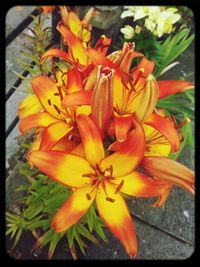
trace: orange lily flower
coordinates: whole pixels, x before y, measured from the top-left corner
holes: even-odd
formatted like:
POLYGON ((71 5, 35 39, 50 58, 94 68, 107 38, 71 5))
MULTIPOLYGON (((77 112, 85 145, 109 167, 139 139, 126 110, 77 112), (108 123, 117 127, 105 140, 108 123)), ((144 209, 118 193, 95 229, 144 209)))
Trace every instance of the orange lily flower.
MULTIPOLYGON (((83 19, 81 21, 79 18, 75 13, 76 12, 68 11, 66 6, 59 6, 60 8, 62 20, 62 25, 70 30, 75 36, 79 38, 82 43, 83 47, 87 47, 87 45, 90 41, 91 37, 91 31, 92 27, 90 23, 88 22, 90 21, 92 17, 97 15, 97 13, 93 7, 89 9, 87 13, 83 19)), ((61 33, 62 35, 62 30, 61 33)))
MULTIPOLYGON (((146 146, 144 158, 166 158, 171 151, 175 152, 178 150, 180 142, 176 129, 181 127, 190 121, 187 119, 185 120, 178 126, 174 124, 174 120, 164 116, 164 110, 159 109, 157 113, 153 113, 149 119, 145 123, 141 124, 145 134, 146 142, 146 146)), ((153 178, 158 180, 163 181, 163 179, 167 182, 169 186, 168 190, 161 195, 153 206, 155 207, 159 207, 163 205, 167 199, 172 189, 173 184, 180 185, 183 183, 183 187, 189 191, 193 193, 193 189, 194 185, 193 181, 184 187, 185 182, 181 181, 184 179, 183 171, 184 172, 186 167, 182 165, 183 168, 181 173, 179 168, 177 171, 177 181, 173 183, 173 178, 168 177, 168 179, 164 178, 163 174, 159 176, 153 176, 153 178)), ((116 151, 120 150, 127 142, 121 142, 117 141, 109 146, 109 150, 116 151)), ((187 169, 193 176, 194 178, 194 173, 188 169, 187 169)), ((152 172, 148 172, 148 169, 144 168, 151 176, 152 172)), ((180 167, 180 164, 177 166, 180 167)))
POLYGON ((70 71, 69 70, 67 84, 57 83, 48 77, 44 76, 38 76, 33 79, 31 83, 33 90, 39 101, 44 110, 44 111, 35 113, 28 116, 21 120, 19 124, 19 129, 23 134, 27 131, 32 128, 45 128, 42 134, 42 138, 40 146, 40 150, 48 150, 52 148, 57 142, 66 136, 73 134, 78 138, 79 135, 76 128, 76 116, 80 113, 90 114, 91 110, 90 107, 85 108, 84 106, 80 107, 76 107, 65 109, 62 108, 61 103, 64 95, 69 92, 76 90, 81 90, 82 88, 81 80, 77 71, 75 69, 70 71))
POLYGON ((80 115, 76 118, 81 137, 85 158, 76 155, 58 151, 34 151, 28 154, 28 158, 31 163, 52 178, 65 185, 76 188, 76 190, 57 212, 52 221, 51 225, 54 229, 56 233, 67 230, 85 214, 95 199, 99 214, 112 233, 121 241, 130 257, 135 257, 137 253, 137 241, 132 220, 127 208, 126 204, 121 195, 120 192, 133 196, 148 197, 163 195, 169 187, 167 183, 154 180, 145 175, 134 170, 144 156, 145 144, 145 138, 143 130, 139 123, 133 119, 135 129, 129 133, 126 146, 117 152, 105 157, 103 145, 100 133, 96 125, 93 120, 85 115, 80 115))

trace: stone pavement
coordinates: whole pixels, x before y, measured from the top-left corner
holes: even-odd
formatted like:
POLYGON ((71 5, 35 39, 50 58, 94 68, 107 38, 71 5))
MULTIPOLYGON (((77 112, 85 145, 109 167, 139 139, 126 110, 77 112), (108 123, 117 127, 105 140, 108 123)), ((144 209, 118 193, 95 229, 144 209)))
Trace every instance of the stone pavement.
MULTIPOLYGON (((194 220, 195 216, 194 211, 194 199, 189 193, 175 186, 172 192, 164 207, 165 208, 153 208, 151 205, 156 199, 134 199, 128 202, 128 206, 133 214, 133 218, 139 245, 139 253, 136 259, 185 259, 191 256, 194 250, 194 220)), ((112 235, 108 230, 105 230, 109 243, 103 243, 102 241, 98 247, 92 244, 88 249, 88 253, 86 257, 80 257, 86 259, 129 259, 123 247, 112 235)), ((6 93, 18 77, 11 70, 22 71, 15 61, 15 57, 19 57, 19 50, 23 49, 23 46, 26 42, 26 38, 21 34, 6 48, 6 93)), ((194 47, 193 45, 177 59, 181 63, 175 67, 173 71, 166 74, 161 77, 167 79, 168 75, 170 79, 176 79, 189 73, 194 70, 194 47)), ((14 7, 7 13, 6 20, 6 33, 8 34, 35 8, 30 6, 26 6, 19 13, 14 7)), ((20 101, 25 95, 21 90, 23 87, 23 83, 20 90, 15 92, 9 99, 6 104, 6 129, 16 115, 18 105, 20 101)), ((15 138, 19 133, 17 125, 6 140, 6 161, 18 150, 15 138)), ((189 157, 194 157, 193 154, 188 154, 187 149, 182 155, 183 156, 178 160, 194 170, 194 166, 189 157)), ((16 184, 16 177, 11 174, 8 179, 7 194, 12 194, 12 189, 16 184)), ((187 79, 193 80, 195 75, 191 76, 187 79)), ((20 176, 17 176, 19 179, 17 183, 21 180, 20 176)), ((23 32, 29 32, 26 28, 23 32)))

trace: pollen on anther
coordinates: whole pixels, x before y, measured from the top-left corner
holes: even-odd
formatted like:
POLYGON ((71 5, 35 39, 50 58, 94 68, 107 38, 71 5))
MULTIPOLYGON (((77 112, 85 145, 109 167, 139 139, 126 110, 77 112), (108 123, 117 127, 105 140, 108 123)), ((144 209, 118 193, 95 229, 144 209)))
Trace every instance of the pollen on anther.
POLYGON ((108 197, 106 197, 106 200, 113 203, 115 200, 115 199, 108 197))
POLYGON ((87 192, 86 197, 88 200, 91 200, 91 197, 87 192))
POLYGON ((58 107, 54 104, 54 108, 57 112, 58 114, 62 114, 61 113, 58 107))

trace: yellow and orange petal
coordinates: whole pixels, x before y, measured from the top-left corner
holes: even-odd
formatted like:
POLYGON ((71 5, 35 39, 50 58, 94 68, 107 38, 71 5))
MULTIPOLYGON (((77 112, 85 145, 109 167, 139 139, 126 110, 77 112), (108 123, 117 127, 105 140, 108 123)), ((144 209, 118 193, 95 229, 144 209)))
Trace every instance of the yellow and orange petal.
POLYGON ((161 182, 153 179, 137 171, 134 171, 129 174, 128 175, 116 178, 113 182, 115 184, 116 190, 120 184, 122 186, 120 190, 120 192, 122 192, 128 195, 138 197, 152 197, 159 196, 165 193, 169 188, 169 186, 167 182, 161 182))
POLYGON ((77 118, 77 123, 83 146, 86 158, 90 163, 91 164, 95 167, 105 155, 101 136, 99 131, 96 125, 92 119, 93 118, 88 117, 85 115, 79 115, 77 118))
POLYGON ((117 115, 117 113, 115 113, 114 119, 115 129, 116 139, 120 142, 122 142, 126 140, 129 129, 130 130, 133 123, 133 116, 127 115, 117 115))
POLYGON ((40 147, 40 150, 49 150, 56 145, 56 143, 60 141, 63 137, 70 133, 70 131, 74 128, 71 126, 64 122, 58 122, 53 124, 52 124, 43 131, 40 147))
POLYGON ((56 143, 51 149, 52 150, 60 151, 64 151, 68 153, 72 153, 70 152, 77 146, 77 142, 76 142, 72 139, 71 141, 68 135, 66 136, 65 136, 56 143))
POLYGON ((71 94, 71 93, 80 91, 84 88, 83 87, 81 76, 77 69, 75 68, 71 69, 73 70, 68 70, 68 75, 67 73, 68 78, 67 83, 67 94, 71 94))
POLYGON ((107 169, 111 166, 113 167, 113 175, 116 176, 123 176, 128 174, 135 169, 140 162, 144 155, 145 149, 145 137, 144 132, 142 126, 135 120, 137 119, 133 119, 133 122, 135 129, 130 131, 126 140, 127 141, 121 142, 117 142, 121 145, 117 146, 120 148, 116 152, 105 158, 101 160, 100 166, 103 171, 107 169))
POLYGON ((96 193, 96 188, 91 192, 92 188, 91 185, 89 185, 77 189, 67 200, 61 207, 58 211, 53 218, 51 223, 51 227, 54 229, 55 233, 57 233, 65 231, 68 229, 80 219, 87 211, 91 205, 95 197, 96 193))
POLYGON ((18 115, 20 119, 22 119, 32 114, 40 112, 43 108, 40 103, 38 99, 35 94, 31 94, 29 95, 21 101, 21 102, 18 109, 18 115))
POLYGON ((90 182, 90 178, 82 176, 85 174, 94 172, 89 163, 84 159, 80 157, 60 151, 34 151, 28 154, 28 159, 32 165, 37 167, 43 172, 56 181, 68 186, 75 187, 79 187, 84 186, 90 182))
POLYGON ((163 135, 158 131, 154 128, 146 124, 143 124, 142 126, 144 130, 146 139, 146 147, 145 156, 165 156, 167 157, 171 151, 171 146, 170 142, 166 139, 164 135, 163 135))
POLYGON ((50 49, 43 54, 40 60, 40 63, 43 64, 48 58, 52 59, 54 57, 58 57, 64 59, 70 63, 72 64, 73 63, 72 59, 69 55, 68 53, 63 50, 62 50, 55 48, 54 49, 50 49))
POLYGON ((95 51, 96 49, 98 53, 101 53, 105 56, 106 55, 109 48, 111 42, 111 38, 108 38, 104 35, 102 35, 98 40, 94 47, 95 51))
POLYGON ((62 101, 62 107, 65 108, 72 106, 86 105, 90 105, 91 103, 91 99, 93 91, 92 90, 89 90, 85 91, 81 91, 70 93, 69 95, 65 96, 63 100, 62 101))
POLYGON ((21 120, 18 126, 22 134, 23 134, 27 131, 33 128, 44 127, 46 127, 53 123, 60 122, 60 120, 56 119, 57 118, 51 116, 49 113, 45 112, 41 112, 37 113, 30 115, 27 117, 21 120))
POLYGON ((191 170, 185 166, 171 159, 164 157, 150 156, 152 157, 144 157, 142 161, 141 162, 140 166, 147 171, 147 173, 154 177, 165 180, 165 181, 176 184, 177 185, 182 187, 187 190, 193 194, 194 194, 194 171, 191 170))
POLYGON ((48 77, 46 76, 36 76, 31 82, 32 87, 34 92, 37 96, 40 102, 44 109, 54 117, 61 120, 65 120, 66 115, 66 111, 62 108, 61 103, 61 101, 63 97, 63 93, 60 88, 60 91, 59 89, 59 85, 48 77))
POLYGON ((119 193, 115 194, 115 188, 108 183, 105 183, 105 186, 100 185, 97 192, 96 197, 97 211, 98 209, 99 214, 109 229, 116 238, 120 240, 130 257, 133 258, 136 256, 138 247, 137 242, 136 236, 133 223, 125 202, 119 193))
POLYGON ((184 80, 161 80, 163 81, 158 81, 159 93, 159 98, 163 98, 171 95, 174 94, 186 91, 186 90, 193 89, 194 87, 194 83, 184 80))
POLYGON ((169 188, 161 195, 160 195, 156 201, 152 206, 158 208, 156 207, 160 207, 163 206, 168 198, 170 193, 171 193, 173 185, 174 184, 169 183, 169 188))
POLYGON ((155 113, 153 113, 144 123, 151 126, 161 133, 161 134, 165 136, 172 146, 172 150, 173 152, 177 152, 179 148, 180 144, 180 142, 178 134, 174 126, 174 124, 171 120, 166 117, 161 116, 155 113))
POLYGON ((72 54, 74 62, 79 63, 86 66, 87 64, 88 66, 88 57, 82 44, 80 40, 69 30, 63 25, 62 24, 58 24, 57 26, 57 30, 60 32, 64 39, 67 43, 71 54, 72 54))

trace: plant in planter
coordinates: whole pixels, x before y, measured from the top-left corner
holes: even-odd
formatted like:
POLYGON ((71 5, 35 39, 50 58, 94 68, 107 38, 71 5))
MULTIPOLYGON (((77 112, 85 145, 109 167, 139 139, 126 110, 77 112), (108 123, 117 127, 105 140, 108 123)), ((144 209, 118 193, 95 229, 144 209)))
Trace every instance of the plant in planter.
MULTIPOLYGON (((30 184, 26 186, 22 186, 17 190, 27 190, 23 205, 23 209, 20 215, 7 214, 8 228, 7 234, 16 235, 16 243, 24 229, 31 231, 37 239, 34 249, 44 246, 49 243, 49 258, 51 258, 57 244, 61 238, 67 238, 72 257, 76 259, 75 239, 84 254, 86 245, 83 237, 95 243, 99 242, 94 236, 95 231, 102 239, 106 239, 102 229, 105 224, 116 238, 120 240, 129 256, 135 259, 138 249, 137 240, 132 219, 127 208, 125 200, 128 196, 149 198, 154 197, 158 198, 153 207, 161 207, 167 199, 174 184, 194 194, 194 175, 193 171, 169 157, 170 153, 178 153, 181 145, 181 129, 190 121, 187 117, 178 124, 175 117, 170 116, 161 101, 167 97, 194 88, 193 83, 183 80, 170 80, 158 81, 154 75, 155 63, 138 50, 133 42, 124 42, 121 49, 108 54, 111 39, 101 35, 95 46, 91 47, 91 27, 89 20, 95 13, 94 8, 90 9, 83 20, 79 20, 75 13, 66 7, 59 7, 61 14, 61 20, 56 27, 61 35, 64 49, 54 48, 48 50, 40 57, 40 64, 46 64, 49 60, 50 72, 46 75, 38 75, 31 80, 31 84, 34 96, 41 108, 27 113, 31 103, 29 99, 25 101, 25 110, 20 105, 21 120, 18 127, 23 135, 35 128, 34 141, 27 152, 27 162, 22 168, 29 178, 30 184), (38 229, 42 230, 42 234, 38 235, 38 229), (54 62, 55 56, 60 61, 54 62)), ((45 8, 46 13, 52 8, 45 8)))

